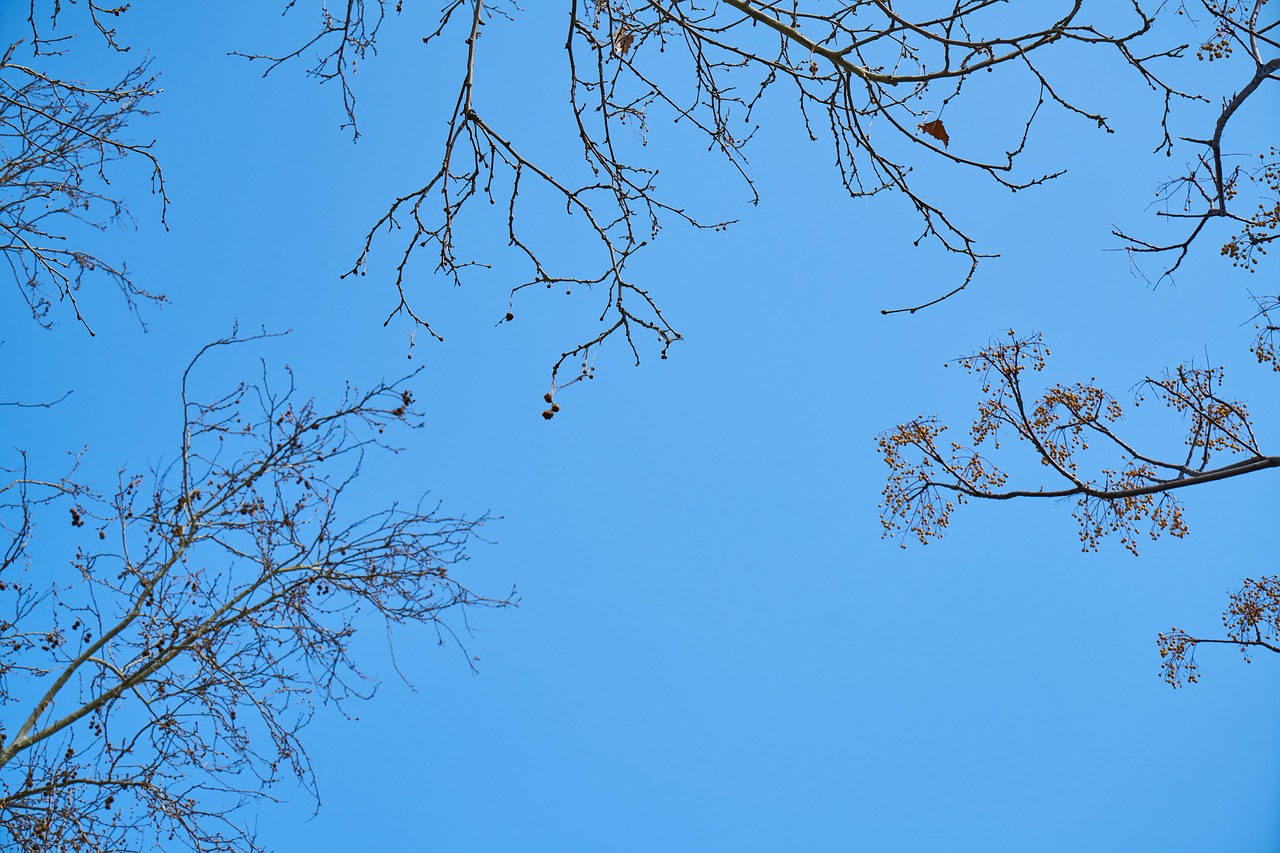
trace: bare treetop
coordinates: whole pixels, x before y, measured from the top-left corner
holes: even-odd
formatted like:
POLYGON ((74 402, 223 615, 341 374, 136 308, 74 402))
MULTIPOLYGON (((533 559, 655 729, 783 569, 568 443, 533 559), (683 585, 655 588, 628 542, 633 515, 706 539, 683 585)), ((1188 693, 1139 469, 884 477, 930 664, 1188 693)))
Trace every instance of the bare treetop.
MULTIPOLYGON (((592 374, 595 354, 606 341, 620 336, 636 361, 651 346, 663 357, 681 336, 663 310, 660 291, 631 272, 631 261, 671 221, 713 231, 733 221, 689 208, 660 180, 661 156, 645 149, 646 138, 673 120, 688 129, 742 182, 747 202, 758 202, 747 155, 763 104, 782 98, 792 119, 831 161, 834 176, 854 199, 893 194, 905 200, 919 222, 910 240, 956 256, 962 265, 919 303, 885 306, 886 314, 922 310, 967 288, 982 261, 999 253, 998 235, 983 233, 919 174, 924 163, 976 174, 1009 192, 1037 187, 1071 167, 1069 156, 1046 148, 1034 129, 1050 108, 1111 132, 1093 93, 1080 94, 1074 75, 1078 62, 1108 62, 1150 92, 1163 108, 1155 134, 1159 151, 1186 144, 1202 147, 1185 174, 1165 184, 1162 199, 1184 206, 1161 214, 1190 221, 1186 237, 1167 245, 1116 229, 1134 255, 1169 253, 1172 272, 1209 220, 1224 218, 1239 226, 1221 250, 1242 265, 1252 266, 1277 232, 1275 203, 1248 209, 1276 183, 1274 153, 1248 164, 1223 149, 1238 110, 1280 67, 1266 3, 1065 2, 1027 6, 976 0, 903 6, 882 0, 798 3, 775 0, 566 0, 562 7, 565 41, 543 45, 563 72, 565 100, 535 128, 516 124, 477 75, 491 60, 485 34, 532 13, 507 0, 448 0, 424 40, 430 57, 442 56, 443 41, 466 46, 453 68, 432 68, 433 86, 452 76, 455 98, 428 163, 371 224, 347 276, 381 269, 385 252, 396 296, 390 316, 404 314, 442 340, 427 306, 432 272, 455 284, 498 258, 487 235, 483 247, 467 241, 468 226, 491 204, 506 212, 505 242, 519 268, 498 323, 513 321, 536 290, 589 292, 599 306, 599 325, 554 360, 549 394, 592 374), (1177 62, 1198 57, 1239 68, 1239 86, 1231 92, 1179 89, 1172 81, 1177 62), (559 216, 584 237, 572 259, 554 258, 531 226, 559 216), (987 107, 992 86, 1004 93, 1001 121, 978 137, 957 133, 950 116, 987 107), (1179 104, 1220 100, 1224 104, 1215 126, 1189 131, 1177 121, 1179 104), (582 156, 573 166, 531 154, 531 133, 563 140, 582 156), (1034 148, 1048 171, 1026 171, 1019 160, 1034 148)), ((310 75, 339 89, 345 125, 357 133, 357 68, 376 58, 380 35, 401 23, 402 2, 357 0, 334 7, 291 0, 277 7, 301 21, 298 42, 262 52, 241 48, 236 55, 267 64, 265 74, 300 62, 310 75)), ((35 309, 47 316, 50 294, 69 301, 85 270, 102 270, 132 298, 142 295, 119 266, 73 253, 57 254, 61 233, 40 226, 46 244, 16 242, 6 252, 35 309)), ((86 1, 65 8, 30 0, 31 38, 37 53, 66 46, 50 34, 71 9, 121 50, 113 23, 127 10, 86 1)), ((115 97, 117 123, 77 144, 114 156, 148 153, 120 136, 125 120, 142 113, 141 101, 115 97)), ((67 185, 82 187, 88 166, 72 135, 43 146, 62 151, 67 185)), ((16 205, 14 232, 35 227, 16 205)), ((114 208, 96 224, 124 215, 114 208)), ((15 67, 0 82, 27 73, 15 67)), ((69 198, 62 213, 80 210, 69 198)))
POLYGON ((455 576, 467 543, 487 518, 448 518, 427 502, 362 512, 346 494, 369 451, 389 451, 384 431, 414 426, 413 396, 405 381, 349 390, 337 404, 326 408, 299 397, 287 372, 280 383, 265 376, 206 403, 183 395, 184 432, 177 460, 167 469, 136 474, 122 471, 113 493, 101 495, 71 474, 42 481, 19 469, 0 490, 0 519, 6 539, 0 568, 0 704, 21 706, 25 715, 0 726, 0 837, 14 850, 138 850, 175 843, 205 851, 259 850, 239 809, 290 778, 315 791, 301 732, 319 704, 345 709, 350 701, 371 697, 377 682, 354 661, 350 648, 358 630, 376 619, 391 627, 431 625, 440 644, 458 645, 466 607, 511 605, 470 592, 455 576), (57 570, 42 556, 28 577, 32 537, 49 530, 59 513, 72 570, 50 587, 57 570))
POLYGON ((679 337, 651 292, 626 271, 629 259, 656 237, 667 219, 714 230, 730 223, 705 220, 670 201, 658 183, 658 168, 620 128, 657 126, 669 118, 693 127, 757 199, 745 154, 759 106, 772 94, 795 99, 797 119, 815 142, 824 142, 840 182, 855 199, 896 192, 907 199, 921 221, 915 244, 927 241, 968 261, 961 277, 926 305, 958 292, 970 282, 982 257, 972 236, 914 180, 913 165, 924 157, 978 172, 1009 191, 1033 187, 1061 173, 1017 175, 1016 161, 1028 146, 1031 125, 1047 101, 1106 129, 1106 118, 1065 98, 1039 64, 1040 53, 1065 42, 1107 47, 1172 98, 1180 94, 1159 82, 1158 62, 1179 55, 1185 44, 1142 56, 1130 47, 1150 31, 1153 19, 1135 2, 1127 27, 1111 34, 1098 29, 1082 1, 1030 25, 990 2, 959 3, 908 17, 884 2, 810 4, 804 11, 787 3, 600 2, 566 4, 568 104, 562 117, 580 143, 587 169, 567 175, 524 154, 517 133, 476 84, 476 68, 486 61, 483 36, 486 24, 516 14, 505 4, 450 2, 429 42, 450 33, 465 34, 467 52, 439 168, 427 182, 396 200, 372 230, 352 272, 363 273, 370 255, 384 238, 398 246, 395 278, 401 310, 429 328, 409 276, 413 255, 430 246, 435 268, 455 281, 479 259, 459 253, 454 232, 472 201, 481 196, 506 205, 509 243, 526 262, 531 276, 512 288, 508 319, 516 314, 515 298, 528 288, 604 289, 601 331, 565 352, 554 365, 551 393, 590 374, 593 350, 619 332, 638 361, 640 338, 655 340, 662 357, 679 337), (961 143, 953 150, 942 112, 964 99, 966 79, 978 72, 996 72, 1029 83, 1039 94, 1026 104, 1019 130, 1007 139, 961 143), (529 220, 544 213, 519 197, 530 181, 557 198, 569 213, 585 221, 595 241, 595 269, 552 267, 525 229, 529 220), (561 369, 576 361, 577 371, 562 378, 561 369))
POLYGON ((160 197, 162 221, 167 202, 160 165, 148 146, 129 140, 129 123, 148 115, 148 101, 159 91, 145 61, 133 67, 115 84, 103 87, 58 78, 15 58, 21 42, 9 46, 0 57, 0 250, 33 317, 44 326, 54 323, 53 304, 66 302, 77 321, 92 332, 87 318, 82 313, 76 296, 89 276, 105 277, 117 286, 130 308, 136 310, 140 301, 163 301, 163 297, 134 282, 125 264, 105 259, 77 247, 77 225, 99 230, 133 221, 119 191, 109 185, 111 163, 132 155, 150 162, 154 189, 160 197))
MULTIPOLYGON (((451 0, 425 43, 462 39, 467 49, 455 68, 456 96, 439 146, 440 164, 393 202, 369 232, 349 274, 364 275, 385 245, 391 251, 397 299, 391 316, 404 313, 441 340, 426 310, 419 255, 449 280, 460 284, 470 267, 491 265, 494 252, 464 245, 465 225, 479 198, 506 209, 506 242, 527 269, 527 278, 513 285, 503 322, 514 320, 530 289, 596 292, 601 306, 599 330, 564 352, 553 365, 550 394, 593 373, 593 355, 606 340, 620 334, 636 361, 649 343, 664 357, 680 336, 661 309, 660 294, 628 271, 629 261, 672 221, 707 230, 728 226, 679 204, 658 179, 662 162, 644 150, 647 136, 671 120, 693 129, 758 202, 746 154, 761 106, 776 95, 795 104, 794 119, 830 158, 837 178, 852 198, 895 194, 905 199, 919 220, 914 245, 930 244, 965 261, 955 280, 919 304, 886 307, 884 313, 915 312, 956 294, 969 285, 984 257, 962 211, 950 209, 915 172, 926 161, 988 177, 999 190, 1029 190, 1061 174, 1071 163, 1064 155, 1048 172, 1023 172, 1018 160, 1037 144, 1033 127, 1050 107, 1111 133, 1109 119, 1075 87, 1071 62, 1109 60, 1154 94, 1162 108, 1156 148, 1170 153, 1181 140, 1208 148, 1191 175, 1166 187, 1201 186, 1210 217, 1222 216, 1246 176, 1273 182, 1271 165, 1223 171, 1223 130, 1241 103, 1276 70, 1270 24, 1260 17, 1264 4, 1200 4, 1209 27, 1184 4, 1068 2, 1015 8, 988 0, 913 5, 909 10, 883 0, 849 2, 568 0, 564 5, 566 102, 536 132, 576 140, 583 162, 569 169, 527 153, 529 128, 513 125, 476 75, 489 59, 484 35, 493 26, 516 25, 524 9, 500 0, 451 0), (1180 89, 1170 82, 1174 62, 1189 57, 1193 41, 1168 42, 1168 29, 1202 40, 1197 55, 1224 59, 1243 46, 1251 67, 1212 132, 1198 140, 1173 127, 1179 104, 1214 100, 1218 92, 1180 89), (1012 119, 981 138, 956 138, 946 117, 986 98, 970 81, 980 73, 1005 93, 1027 93, 1026 101, 1004 100, 1012 119), (588 239, 572 261, 553 261, 528 226, 552 214, 585 227, 588 239), (1158 28, 1156 22, 1180 20, 1194 25, 1158 28)), ((314 53, 313 76, 339 83, 349 125, 355 123, 353 79, 356 59, 371 54, 392 4, 355 0, 341 16, 324 12, 321 29, 297 50, 248 56, 269 61, 268 72, 314 53)), ((1232 214, 1243 230, 1223 251, 1248 262, 1272 238, 1275 212, 1232 214)), ((1117 232, 1134 252, 1177 250, 1117 232)))

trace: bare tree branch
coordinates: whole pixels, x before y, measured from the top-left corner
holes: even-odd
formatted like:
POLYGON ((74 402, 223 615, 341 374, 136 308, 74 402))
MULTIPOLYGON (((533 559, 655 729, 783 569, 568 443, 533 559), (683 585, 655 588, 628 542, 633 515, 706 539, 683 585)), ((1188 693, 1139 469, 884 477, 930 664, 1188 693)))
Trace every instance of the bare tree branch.
MULTIPOLYGON (((268 64, 262 75, 267 76, 283 64, 296 60, 306 62, 314 50, 315 60, 306 73, 323 83, 336 81, 340 90, 346 119, 342 127, 351 129, 354 140, 360 137, 356 114, 356 96, 350 79, 357 71, 360 62, 377 53, 376 40, 387 14, 388 0, 372 0, 372 9, 362 0, 349 0, 337 5, 343 10, 335 14, 326 3, 320 10, 320 25, 317 31, 298 47, 279 55, 262 54, 233 51, 228 54, 252 61, 262 60, 268 64)), ((295 8, 297 0, 288 0, 282 14, 287 14, 295 8)), ((403 0, 396 0, 395 9, 397 14, 401 11, 403 0)))
POLYGON ((1276 239, 1280 220, 1280 162, 1275 145, 1258 155, 1259 162, 1253 166, 1228 164, 1241 158, 1224 152, 1224 135, 1232 119, 1264 82, 1278 80, 1280 55, 1264 56, 1264 49, 1274 54, 1280 51, 1280 44, 1265 34, 1272 27, 1260 25, 1259 20, 1266 0, 1235 4, 1204 0, 1200 3, 1214 23, 1213 35, 1198 49, 1197 58, 1210 62, 1226 60, 1238 51, 1249 57, 1249 75, 1240 89, 1224 100, 1210 137, 1201 139, 1181 136, 1181 140, 1204 148, 1188 166, 1187 173, 1160 186, 1157 200, 1166 204, 1181 198, 1180 209, 1163 209, 1158 215, 1172 220, 1187 220, 1191 229, 1182 240, 1167 244, 1146 241, 1117 228, 1112 233, 1124 241, 1124 249, 1136 255, 1173 255, 1159 278, 1168 278, 1180 268, 1192 245, 1212 221, 1222 219, 1241 229, 1221 247, 1221 254, 1230 258, 1235 266, 1253 270, 1271 242, 1276 239), (1254 194, 1245 192, 1247 183, 1257 184, 1273 195, 1248 214, 1239 212, 1241 203, 1254 198, 1254 194))
MULTIPOLYGON (((0 59, 0 255, 9 267, 34 319, 46 327, 53 324, 53 303, 68 304, 76 320, 93 334, 76 298, 87 276, 95 274, 114 282, 135 314, 140 301, 163 302, 165 298, 135 283, 124 264, 115 264, 76 246, 78 227, 100 230, 133 222, 120 194, 109 185, 109 165, 133 155, 150 163, 153 191, 160 196, 162 223, 168 206, 162 171, 149 145, 130 142, 126 136, 129 123, 150 114, 146 102, 159 91, 145 61, 133 67, 117 84, 101 87, 54 77, 34 65, 15 60, 20 41, 9 46, 0 59)), ((38 59, 43 44, 36 36, 34 51, 38 59)), ((95 16, 104 11, 91 3, 95 16)), ((111 39, 115 31, 103 31, 111 39)))
MULTIPOLYGON (((1135 46, 1148 36, 1159 11, 1135 0, 1124 7, 1131 24, 1113 33, 1102 30, 1085 0, 1074 0, 1033 26, 989 0, 965 0, 936 15, 904 12, 881 0, 798 5, 777 0, 567 0, 565 51, 568 100, 561 125, 544 121, 540 135, 563 127, 583 158, 577 170, 531 158, 488 94, 476 87, 476 67, 485 61, 484 34, 490 23, 514 20, 522 10, 497 0, 449 0, 428 45, 450 32, 464 38, 467 53, 456 71, 458 93, 440 144, 440 167, 392 203, 370 230, 349 274, 365 275, 372 256, 390 239, 397 299, 391 317, 402 313, 442 339, 423 310, 414 260, 427 248, 435 271, 457 285, 472 266, 489 267, 491 259, 460 250, 460 234, 480 197, 507 209, 507 243, 529 272, 511 288, 501 324, 517 317, 516 301, 539 289, 599 292, 599 328, 554 360, 549 394, 593 374, 594 355, 611 337, 620 336, 636 361, 643 345, 656 345, 662 357, 680 337, 649 290, 632 277, 627 264, 671 220, 714 231, 733 223, 726 219, 704 220, 666 194, 642 150, 650 130, 668 117, 698 136, 742 182, 750 203, 758 202, 745 155, 758 108, 768 95, 790 90, 798 106, 797 119, 812 140, 827 139, 839 180, 854 199, 896 193, 906 200, 922 225, 913 245, 927 242, 964 262, 956 281, 915 306, 885 309, 884 314, 920 311, 964 290, 987 254, 951 213, 916 184, 915 164, 926 159, 979 173, 1010 192, 1037 186, 1062 173, 1062 169, 1018 177, 1016 162, 1027 149, 1033 123, 1047 102, 1110 131, 1106 117, 1067 98, 1040 58, 1067 45, 1111 51, 1165 99, 1166 117, 1172 100, 1201 98, 1163 83, 1159 66, 1181 56, 1186 44, 1140 54, 1135 46), (952 153, 943 111, 965 109, 965 82, 986 71, 1005 75, 1006 83, 1040 93, 1022 109, 1020 127, 1007 138, 963 139, 952 153), (527 226, 560 208, 586 235, 570 267, 555 263, 527 226)), ((340 80, 349 121, 354 121, 350 84, 341 56, 370 51, 387 4, 366 10, 363 0, 352 0, 344 16, 327 16, 304 48, 269 57, 271 70, 321 44, 314 75, 340 80)))
MULTIPOLYGON (((0 702, 23 710, 0 728, 0 835, 13 850, 141 850, 159 842, 204 851, 253 851, 261 848, 236 812, 290 776, 315 791, 301 732, 320 703, 338 707, 372 696, 377 683, 352 656, 353 637, 374 618, 391 627, 428 625, 440 644, 462 644, 447 614, 478 606, 505 607, 515 598, 487 598, 469 591, 454 575, 485 516, 472 519, 444 517, 428 502, 354 513, 344 497, 371 451, 394 451, 383 435, 388 428, 413 428, 418 424, 406 380, 349 390, 329 409, 298 396, 289 373, 282 388, 269 375, 206 403, 188 399, 190 368, 184 383, 184 430, 178 459, 170 467, 144 474, 121 472, 114 492, 102 496, 72 477, 40 482, 21 469, 0 492, 0 515, 8 541, 0 573, 0 702), (73 575, 49 588, 22 577, 37 519, 69 501, 73 575)), ((201 352, 251 339, 235 337, 215 342, 201 352)))

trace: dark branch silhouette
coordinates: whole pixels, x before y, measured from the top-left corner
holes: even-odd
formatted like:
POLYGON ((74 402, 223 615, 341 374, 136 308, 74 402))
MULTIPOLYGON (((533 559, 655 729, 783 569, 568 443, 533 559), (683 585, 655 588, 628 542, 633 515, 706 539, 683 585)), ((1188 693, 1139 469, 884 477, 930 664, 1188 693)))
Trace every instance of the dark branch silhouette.
POLYGON ((22 42, 11 44, 0 58, 0 256, 6 262, 33 317, 45 327, 55 322, 54 304, 67 304, 77 321, 92 332, 76 298, 84 282, 93 275, 113 282, 135 313, 140 301, 163 301, 163 297, 135 283, 124 264, 113 262, 77 247, 77 229, 86 226, 100 231, 132 220, 120 194, 107 179, 112 162, 132 156, 144 159, 151 165, 153 186, 161 201, 161 220, 167 206, 162 171, 149 145, 129 141, 128 124, 148 115, 147 103, 159 90, 145 60, 112 85, 101 87, 58 78, 15 58, 22 42))
MULTIPOLYGON (((22 464, 0 488, 0 528, 5 538, 0 577, 0 703, 11 709, 0 729, 0 844, 12 850, 138 850, 179 845, 202 851, 260 850, 240 810, 290 778, 315 791, 302 731, 320 705, 345 706, 373 695, 377 683, 352 655, 356 632, 379 619, 390 629, 425 625, 439 643, 461 646, 466 608, 510 606, 513 598, 487 598, 469 591, 456 577, 468 543, 487 519, 443 517, 429 501, 362 511, 347 495, 368 453, 392 451, 384 432, 418 425, 407 380, 348 391, 334 406, 298 397, 291 374, 243 385, 206 403, 190 396, 190 367, 183 380, 183 430, 173 465, 146 473, 120 472, 117 488, 102 495, 72 472, 55 479, 37 479, 22 464), (29 547, 37 535, 49 541, 37 559, 29 547)), ((206 346, 191 367, 212 350, 248 340, 231 337, 206 346)))
MULTIPOLYGON (((795 98, 795 119, 813 141, 827 144, 837 177, 852 198, 897 194, 914 210, 921 227, 912 244, 928 243, 962 260, 955 280, 916 304, 885 309, 885 314, 914 313, 965 290, 985 257, 958 211, 945 210, 913 174, 918 163, 930 160, 980 174, 1010 192, 1036 187, 1061 174, 1067 164, 1044 173, 1018 174, 1037 117, 1050 105, 1111 132, 1105 115, 1062 94, 1067 81, 1044 60, 1072 46, 1116 58, 1165 99, 1164 137, 1175 101, 1206 98, 1163 83, 1163 66, 1183 56, 1187 43, 1141 50, 1163 6, 1134 1, 1109 17, 1125 22, 1114 32, 1102 29, 1096 7, 1081 0, 1039 12, 1036 25, 988 0, 966 0, 935 16, 905 11, 881 0, 797 5, 776 0, 648 0, 565 0, 564 60, 567 103, 535 128, 510 125, 497 99, 477 84, 476 70, 488 60, 485 31, 519 21, 520 7, 500 0, 452 0, 444 4, 437 28, 423 40, 431 47, 447 36, 465 41, 466 53, 453 72, 458 92, 439 145, 440 160, 374 222, 348 275, 365 275, 374 256, 387 250, 394 260, 395 315, 405 315, 442 340, 424 307, 423 280, 429 269, 457 285, 471 268, 491 266, 493 253, 464 246, 462 231, 486 200, 506 211, 506 244, 528 271, 510 290, 499 324, 516 319, 519 302, 538 290, 596 293, 599 327, 553 361, 550 394, 593 374, 594 354, 611 339, 621 338, 635 360, 651 345, 663 358, 680 336, 661 309, 660 294, 634 276, 628 265, 671 221, 710 231, 732 225, 732 219, 702 218, 659 184, 659 165, 644 151, 648 136, 673 122, 688 129, 740 180, 748 203, 758 202, 746 155, 760 105, 776 97, 795 98), (1005 84, 1039 93, 1009 109, 1021 118, 1014 130, 952 141, 943 112, 967 109, 966 81, 991 72, 1005 84), (572 260, 555 262, 529 226, 557 214, 582 237, 572 260), (577 168, 541 162, 521 144, 531 134, 561 134, 582 155, 577 168)), ((339 81, 349 122, 354 122, 349 57, 370 53, 389 4, 352 0, 342 16, 328 14, 302 49, 269 56, 269 71, 314 49, 313 75, 339 81)))

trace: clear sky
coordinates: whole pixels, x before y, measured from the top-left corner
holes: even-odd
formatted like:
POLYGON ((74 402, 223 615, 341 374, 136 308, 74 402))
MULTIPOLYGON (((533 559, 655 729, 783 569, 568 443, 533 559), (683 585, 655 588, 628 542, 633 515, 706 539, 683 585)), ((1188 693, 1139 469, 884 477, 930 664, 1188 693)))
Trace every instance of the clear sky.
MULTIPOLYGON (((410 282, 447 342, 420 335, 408 362, 409 323, 383 320, 393 306, 384 252, 363 279, 339 281, 385 204, 431 175, 459 71, 456 37, 439 52, 422 46, 436 9, 417 2, 386 26, 382 51, 355 75, 363 138, 341 131, 339 92, 286 67, 269 78, 227 51, 280 49, 315 23, 309 2, 282 20, 271 3, 138 4, 119 20, 123 39, 152 55, 166 92, 138 137, 156 139, 173 200, 167 233, 137 171, 119 173, 139 227, 108 232, 98 245, 173 302, 144 311, 145 333, 106 288, 85 297, 97 338, 68 322, 47 333, 27 322, 11 289, 2 329, 6 400, 76 392, 51 412, 0 412, 5 444, 52 468, 87 444, 86 472, 109 483, 117 468, 171 461, 178 443, 180 371, 199 347, 233 327, 294 331, 241 359, 209 362, 199 382, 211 394, 233 385, 254 357, 292 367, 302 388, 320 397, 427 365, 415 385, 428 422, 396 460, 372 466, 360 492, 367 505, 429 493, 454 514, 501 514, 462 571, 472 589, 500 596, 518 584, 520 609, 474 613, 468 651, 480 657, 479 674, 424 632, 401 635, 397 655, 417 692, 397 680, 376 625, 367 642, 370 665, 387 683, 356 721, 321 713, 309 734, 323 805, 282 790, 289 803, 257 809, 262 842, 279 851, 417 850, 1280 851, 1280 661, 1260 657, 1247 666, 1230 647, 1202 650, 1203 682, 1175 692, 1159 679, 1155 634, 1174 625, 1210 634, 1239 579, 1278 571, 1277 479, 1274 472, 1186 492, 1190 538, 1147 544, 1136 560, 1114 542, 1082 555, 1069 505, 966 505, 942 542, 903 549, 880 537, 878 432, 925 411, 965 425, 978 388, 944 363, 1010 328, 1043 332, 1054 353, 1045 381, 1097 378, 1123 400, 1142 377, 1191 358, 1225 365, 1271 448, 1280 446, 1280 406, 1273 378, 1252 361, 1249 293, 1275 293, 1275 268, 1251 276, 1229 268, 1206 238, 1173 282, 1152 288, 1113 247, 1112 224, 1171 235, 1146 208, 1153 192, 1194 150, 1156 157, 1158 106, 1140 82, 1100 57, 1065 56, 1074 92, 1114 118, 1114 136, 1050 110, 1033 135, 1028 170, 1070 167, 1054 185, 1012 196, 922 162, 920 172, 989 251, 1000 252, 964 294, 912 317, 878 312, 938 295, 960 272, 956 260, 911 247, 918 226, 896 198, 850 202, 831 173, 829 148, 805 140, 788 97, 772 102, 748 154, 762 197, 758 208, 678 126, 654 122, 648 145, 669 187, 708 215, 742 219, 724 233, 692 233, 672 223, 634 266, 686 340, 635 369, 616 345, 599 358, 596 379, 563 392, 555 421, 539 417, 551 361, 590 330, 598 296, 532 293, 513 323, 496 326, 519 270, 503 254, 505 235, 476 230, 471 251, 497 261, 455 289, 420 263, 410 282)), ((514 24, 491 24, 481 54, 480 104, 533 150, 570 150, 562 83, 563 3, 530 2, 514 24)), ((965 112, 947 113, 952 149, 982 151, 972 140, 1035 93, 1002 90, 995 74, 965 112)), ((1276 141, 1275 95, 1265 92, 1240 119, 1240 150, 1276 141)), ((120 64, 83 36, 63 63, 70 76, 100 75, 120 64)), ((26 3, 0 5, 0 41, 22 36, 26 3)), ((1151 413, 1150 440, 1176 446, 1181 426, 1151 413)), ((544 232, 560 252, 573 253, 570 233, 549 217, 544 232)))

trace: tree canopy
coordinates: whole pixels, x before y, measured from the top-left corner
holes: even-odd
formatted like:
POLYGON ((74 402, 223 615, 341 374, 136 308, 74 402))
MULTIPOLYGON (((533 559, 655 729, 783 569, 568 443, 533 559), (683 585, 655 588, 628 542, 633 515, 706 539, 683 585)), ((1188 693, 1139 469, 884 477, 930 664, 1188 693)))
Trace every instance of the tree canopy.
MULTIPOLYGON (((816 263, 780 228, 752 247, 787 270, 773 286, 778 316, 822 288, 859 288, 904 342, 997 280, 1027 198, 1050 198, 1089 155, 1057 133, 1099 145, 1136 131, 1095 77, 1098 68, 1144 94, 1142 143, 1167 165, 1152 202, 1097 186, 1090 210, 1155 301, 1174 283, 1203 288, 1203 256, 1220 256, 1216 289, 1238 303, 1255 379, 1231 386, 1219 357, 1133 366, 1133 402, 1102 379, 1058 374, 1044 334, 1007 328, 1000 315, 955 345, 978 349, 948 361, 978 389, 912 389, 913 406, 957 410, 952 393, 977 397, 964 439, 938 414, 903 415, 863 389, 901 360, 881 350, 848 365, 842 390, 882 423, 875 441, 888 470, 880 508, 883 535, 905 546, 939 540, 977 500, 1070 503, 1084 551, 1099 551, 1111 537, 1132 554, 1165 534, 1182 539, 1197 523, 1182 496, 1280 468, 1267 399, 1274 399, 1280 297, 1264 259, 1280 224, 1280 153, 1256 122, 1280 70, 1275 11, 1266 4, 1060 3, 1051 10, 978 0, 912 7, 879 0, 847 2, 569 0, 556 6, 559 37, 525 23, 550 13, 496 0, 450 0, 419 35, 420 5, 354 0, 335 9, 281 3, 282 19, 219 49, 231 69, 261 72, 260 91, 301 92, 294 70, 319 81, 320 108, 347 141, 379 145, 366 105, 398 99, 412 128, 395 168, 344 196, 336 162, 298 196, 233 196, 195 266, 237 264, 236 218, 253 219, 255 205, 345 229, 282 239, 279 252, 342 251, 339 276, 429 364, 447 347, 414 349, 416 333, 444 344, 454 286, 492 285, 470 307, 508 339, 536 326, 543 378, 521 410, 568 430, 565 389, 629 362, 675 359, 697 336, 678 330, 688 282, 653 275, 654 256, 718 252, 715 233, 742 226, 773 203, 755 154, 763 138, 805 145, 764 161, 827 182, 796 191, 815 198, 835 186, 856 214, 825 250, 849 253, 852 283, 810 280, 816 263), (418 49, 416 79, 378 78, 380 51, 418 49), (882 215, 895 223, 891 239, 868 223, 882 215)), ((273 343, 238 330, 206 343, 184 340, 165 359, 184 366, 171 405, 181 421, 162 461, 121 468, 106 488, 78 456, 52 474, 45 458, 33 467, 21 436, 0 495, 5 544, 0 569, 0 701, 19 711, 0 728, 0 813, 17 850, 131 850, 177 842, 202 850, 260 849, 244 809, 290 779, 317 790, 302 730, 322 705, 341 709, 373 692, 355 633, 374 624, 427 627, 442 644, 464 647, 470 610, 514 604, 517 595, 476 593, 459 572, 488 514, 453 517, 423 491, 366 494, 365 460, 425 442, 422 377, 346 384, 327 397, 297 391, 292 369, 266 367, 223 383, 188 383, 221 354, 273 343), (72 537, 40 538, 55 522, 69 515, 72 537)), ((9 39, 0 64, 0 246, 31 324, 52 334, 123 338, 121 312, 163 328, 168 302, 192 298, 181 281, 139 274, 118 225, 167 228, 181 213, 194 168, 147 135, 162 94, 163 47, 134 41, 129 6, 29 1, 24 32, 9 39), (111 78, 77 58, 87 49, 111 56, 111 78)), ((1224 637, 1173 628, 1157 636, 1163 678, 1175 687, 1201 677, 1194 655, 1201 643, 1280 653, 1280 585, 1270 566, 1246 567, 1227 605, 1224 637)), ((762 350, 808 346, 808 333, 784 335, 767 319, 745 337, 762 350)), ((60 392, 8 399, 7 414, 57 418, 60 392)), ((1058 258, 1073 255, 1065 223, 1043 221, 1039 239, 1058 258)), ((730 326, 738 280, 701 280, 730 326)), ((308 298, 301 287, 260 321, 289 324, 308 298)), ((761 397, 808 378, 805 362, 761 385, 761 397)), ((335 318, 328 357, 339 359, 353 315, 335 318)), ((608 460, 638 483, 648 474, 623 448, 608 460)), ((101 422, 82 428, 84 443, 106 430, 101 422)), ((249 158, 288 158, 264 146, 249 158)), ((131 417, 124 403, 102 421, 131 417)))

